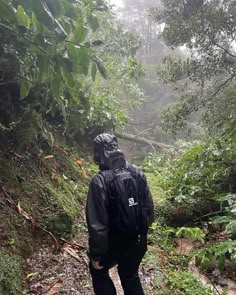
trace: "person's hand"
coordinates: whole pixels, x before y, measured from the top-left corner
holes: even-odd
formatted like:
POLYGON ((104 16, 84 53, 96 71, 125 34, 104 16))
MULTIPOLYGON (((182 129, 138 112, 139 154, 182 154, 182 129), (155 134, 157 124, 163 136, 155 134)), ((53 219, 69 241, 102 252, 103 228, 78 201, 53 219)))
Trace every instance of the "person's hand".
POLYGON ((92 259, 92 265, 94 269, 99 270, 103 269, 103 265, 102 267, 99 263, 99 261, 93 261, 92 259))

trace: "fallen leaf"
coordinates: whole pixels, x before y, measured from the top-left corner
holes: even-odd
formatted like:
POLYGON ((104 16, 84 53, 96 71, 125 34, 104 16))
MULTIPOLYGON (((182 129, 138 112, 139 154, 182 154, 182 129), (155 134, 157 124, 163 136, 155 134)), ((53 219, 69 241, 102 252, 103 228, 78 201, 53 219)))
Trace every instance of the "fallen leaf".
POLYGON ((9 244, 9 245, 13 245, 11 246, 15 245, 16 241, 15 239, 10 239, 9 244))
POLYGON ((81 159, 75 159, 75 162, 80 165, 83 165, 83 160, 81 159))
POLYGON ((47 155, 49 156, 45 156, 44 159, 50 159, 54 158, 54 155, 47 155))
POLYGON ((48 295, 54 295, 58 294, 60 290, 63 285, 63 281, 62 279, 58 279, 58 280, 53 281, 50 287, 46 292, 45 294, 48 295))
POLYGON ((64 251, 66 252, 76 259, 76 260, 81 261, 80 257, 78 255, 73 248, 72 249, 69 245, 65 245, 64 247, 64 251))
POLYGON ((67 176, 63 174, 62 177, 63 175, 64 180, 68 180, 68 177, 67 176))
POLYGON ((30 273, 26 276, 27 280, 32 281, 38 274, 38 272, 34 273, 30 273))
POLYGON ((85 167, 83 165, 83 160, 81 159, 74 159, 75 161, 80 167, 81 168, 83 177, 86 178, 88 177, 85 167))
POLYGON ((88 176, 86 171, 84 167, 81 167, 83 176, 85 177, 83 178, 87 178, 88 176))

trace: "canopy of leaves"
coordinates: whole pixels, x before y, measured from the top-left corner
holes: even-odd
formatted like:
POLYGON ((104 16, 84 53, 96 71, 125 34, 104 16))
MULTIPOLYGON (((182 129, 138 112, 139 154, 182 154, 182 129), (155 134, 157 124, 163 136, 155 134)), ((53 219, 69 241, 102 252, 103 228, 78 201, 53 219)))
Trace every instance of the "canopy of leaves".
POLYGON ((91 133, 115 128, 115 126, 123 126, 127 120, 125 112, 121 112, 119 98, 126 94, 126 98, 131 100, 132 104, 141 99, 142 94, 135 82, 135 76, 139 69, 134 69, 133 77, 130 71, 130 64, 129 59, 134 57, 139 41, 131 34, 125 33, 112 16, 107 3, 102 0, 85 0, 81 1, 61 0, 56 1, 46 0, 16 0, 12 1, 0 0, 0 85, 3 95, 0 100, 1 123, 2 129, 13 129, 31 113, 36 112, 38 120, 42 120, 37 131, 32 133, 32 140, 38 137, 37 132, 45 129, 45 119, 51 124, 56 124, 66 134, 73 137, 78 133, 83 134, 87 132, 91 133), (120 81, 123 72, 127 74, 118 86, 114 87, 114 81, 120 81), (113 37, 116 50, 111 50, 111 41, 113 37), (10 98, 4 99, 6 95, 10 98), (110 20, 105 22, 105 18, 110 20))
POLYGON ((177 105, 171 109, 171 115, 163 119, 163 125, 166 125, 166 129, 178 130, 185 130, 187 125, 183 123, 189 118, 192 113, 202 109, 208 118, 208 120, 213 112, 213 117, 209 127, 217 117, 220 122, 223 122, 221 116, 218 116, 220 108, 221 112, 226 110, 224 117, 230 119, 235 115, 235 102, 234 95, 236 70, 236 58, 235 45, 236 21, 235 17, 236 1, 232 0, 219 1, 219 0, 204 1, 200 0, 196 1, 167 0, 162 2, 162 9, 153 9, 152 12, 158 23, 163 24, 163 30, 161 35, 165 43, 172 48, 183 46, 191 56, 183 60, 168 58, 164 60, 164 67, 158 72, 166 81, 174 83, 177 88, 180 86, 181 96, 177 105), (219 101, 226 105, 231 109, 221 107, 219 101), (230 90, 227 88, 230 84, 230 90))

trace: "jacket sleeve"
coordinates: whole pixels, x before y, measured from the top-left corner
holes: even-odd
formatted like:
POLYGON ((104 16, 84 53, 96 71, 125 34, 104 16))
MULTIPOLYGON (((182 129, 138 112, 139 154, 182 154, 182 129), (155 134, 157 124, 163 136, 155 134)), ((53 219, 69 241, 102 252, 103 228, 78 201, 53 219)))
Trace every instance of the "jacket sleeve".
POLYGON ((144 198, 143 207, 146 212, 147 215, 149 219, 149 227, 154 221, 154 205, 152 196, 149 188, 147 182, 145 175, 141 172, 141 176, 143 180, 144 184, 143 188, 144 188, 143 194, 144 192, 144 198))
POLYGON ((108 222, 108 214, 107 195, 104 182, 103 183, 102 177, 98 175, 92 179, 90 185, 87 199, 86 210, 86 218, 88 227, 89 235, 89 255, 93 260, 100 261, 103 256, 107 253, 108 249, 108 235, 109 231, 108 222))

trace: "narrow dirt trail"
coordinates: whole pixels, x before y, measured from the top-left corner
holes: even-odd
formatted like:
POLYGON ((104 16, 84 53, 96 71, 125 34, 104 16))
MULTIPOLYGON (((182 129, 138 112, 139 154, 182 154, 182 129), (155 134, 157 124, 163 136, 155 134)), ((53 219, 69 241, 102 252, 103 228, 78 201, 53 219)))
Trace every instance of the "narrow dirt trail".
MULTIPOLYGON (((52 249, 44 247, 39 253, 35 253, 28 261, 28 277, 32 279, 28 286, 30 294, 40 295, 41 294, 54 295, 58 294, 73 295, 94 295, 92 288, 91 280, 88 267, 88 259, 85 251, 77 252, 78 257, 75 258, 65 251, 54 255, 52 249)), ((124 295, 116 268, 110 269, 110 275, 115 285, 117 291, 117 295, 124 295)))
MULTIPOLYGON (((64 245, 60 252, 55 252, 52 247, 47 244, 40 251, 33 254, 27 261, 27 268, 26 275, 27 287, 29 294, 40 295, 44 294, 49 295, 63 294, 64 295, 94 295, 91 279, 88 266, 89 262, 88 256, 86 254, 88 235, 85 224, 85 218, 84 214, 81 214, 77 222, 81 227, 82 229, 70 243, 69 245, 64 245), (82 246, 81 249, 78 245, 82 246)), ((124 295, 116 267, 115 267, 110 270, 110 275, 115 285, 117 291, 117 295, 124 295)), ((147 275, 144 270, 140 267, 140 277, 143 283, 144 288, 149 289, 151 272, 147 275)))
MULTIPOLYGON (((62 294, 67 295, 94 295, 88 266, 89 261, 86 253, 86 249, 82 249, 80 250, 69 247, 62 248, 62 249, 59 253, 55 253, 49 246, 45 246, 38 253, 34 253, 27 261, 28 267, 26 276, 28 277, 28 289, 31 294, 39 295, 43 294, 50 295, 62 294)), ((116 287, 117 295, 124 295, 116 268, 110 269, 110 275, 116 287)), ((87 242, 87 237, 84 233, 80 233, 74 240, 75 243, 86 246, 87 242)), ((74 244, 72 240, 70 244, 74 244)))

